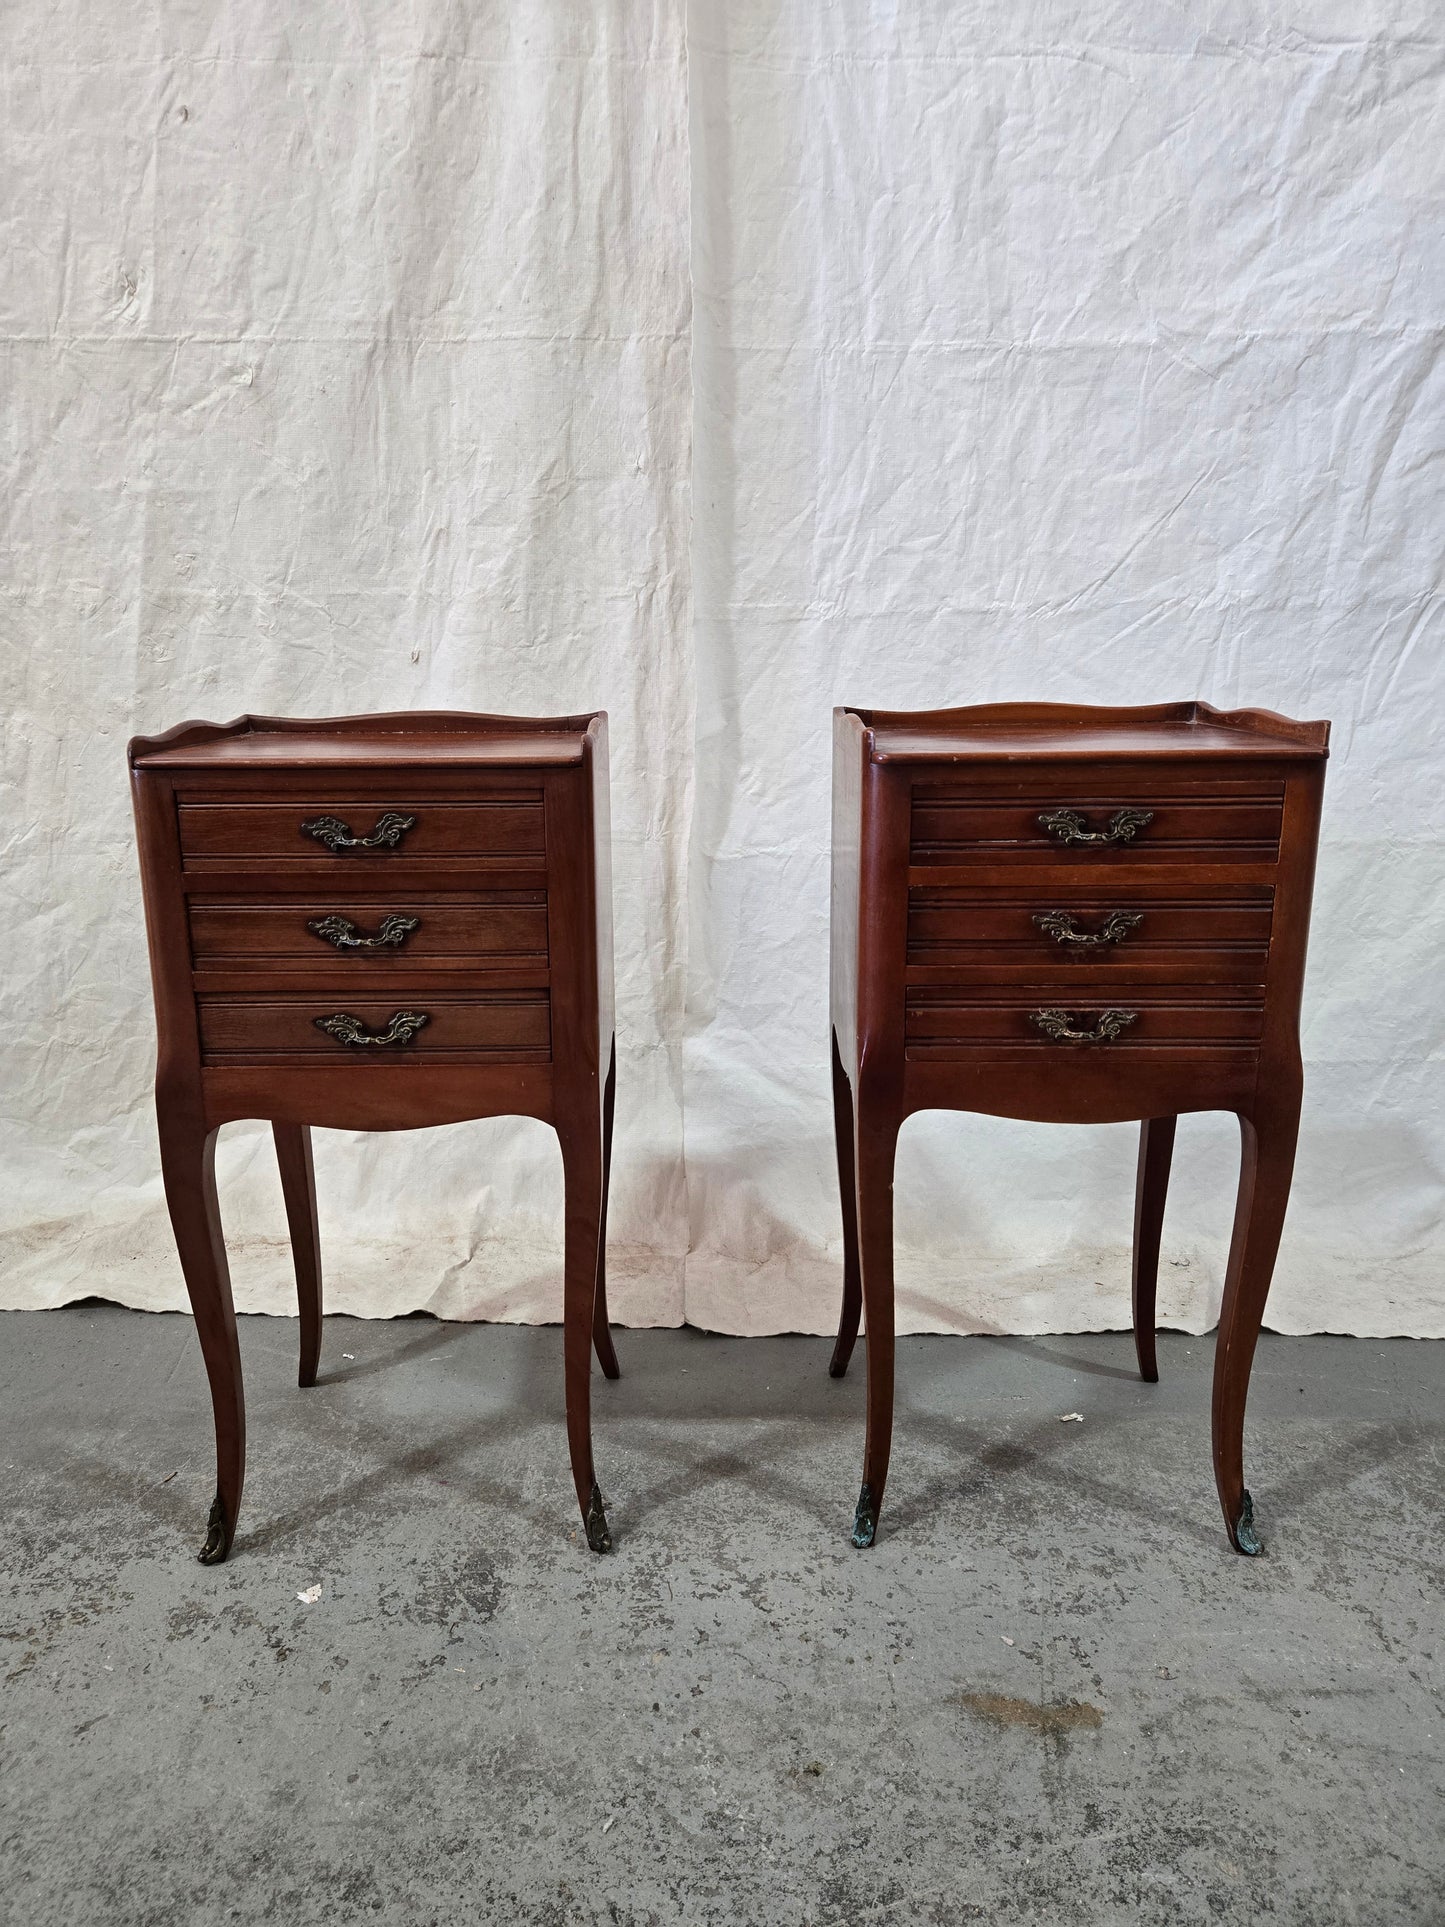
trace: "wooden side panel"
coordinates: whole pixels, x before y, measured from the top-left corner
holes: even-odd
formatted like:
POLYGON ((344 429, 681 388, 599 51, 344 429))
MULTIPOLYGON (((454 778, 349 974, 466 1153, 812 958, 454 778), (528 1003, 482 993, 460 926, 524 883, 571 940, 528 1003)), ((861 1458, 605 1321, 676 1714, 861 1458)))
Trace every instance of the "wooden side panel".
POLYGON ((595 951, 599 1045, 601 1059, 609 1060, 615 1022, 614 937, 611 855, 610 759, 607 717, 603 714, 593 719, 584 742, 584 776, 590 787, 593 858, 595 951))
POLYGON ((850 1080, 856 1079, 858 1054, 860 847, 863 774, 866 756, 865 732, 856 715, 841 708, 834 710, 832 790, 832 840, 830 930, 830 1003, 832 1027, 837 1039, 840 1062, 850 1080))
POLYGON ((549 940, 553 991, 553 1047, 558 1087, 559 1120, 600 1116, 603 1077, 599 953, 598 875, 594 852, 595 765, 587 754, 578 768, 550 775, 546 795, 546 830, 549 940))

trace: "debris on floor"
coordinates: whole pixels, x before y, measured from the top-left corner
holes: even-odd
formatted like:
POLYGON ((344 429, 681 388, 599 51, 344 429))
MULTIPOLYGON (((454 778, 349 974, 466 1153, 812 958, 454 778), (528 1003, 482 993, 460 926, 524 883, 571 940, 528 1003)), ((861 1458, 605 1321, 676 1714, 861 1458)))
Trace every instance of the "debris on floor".
POLYGON ((1061 1738, 1081 1730, 1096 1730, 1103 1724, 1104 1710, 1091 1702, 1066 1699, 1041 1705, 1001 1694, 962 1691, 948 1696, 951 1703, 959 1706, 996 1726, 1020 1728, 1053 1738, 1061 1738))

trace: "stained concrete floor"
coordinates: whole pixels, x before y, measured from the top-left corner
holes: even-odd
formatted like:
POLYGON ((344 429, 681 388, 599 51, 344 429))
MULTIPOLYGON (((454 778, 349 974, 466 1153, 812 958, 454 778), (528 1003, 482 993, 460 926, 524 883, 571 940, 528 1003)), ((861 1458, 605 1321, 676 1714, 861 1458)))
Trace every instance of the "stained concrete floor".
POLYGON ((900 1344, 897 1444, 877 1547, 863 1554, 846 1539, 860 1467, 863 1371, 830 1382, 822 1340, 725 1340, 687 1332, 619 1332, 624 1380, 596 1386, 598 1461, 618 1550, 589 1555, 570 1504, 556 1330, 327 1320, 322 1384, 298 1392, 290 1321, 243 1319, 253 1448, 240 1535, 224 1568, 194 1563, 210 1493, 204 1382, 189 1320, 93 1307, 0 1317, 0 1463, 3 1467, 0 1918, 19 1927, 351 1922, 898 1927, 914 1923, 1445 1923, 1445 1502, 1440 1343, 1265 1338, 1257 1366, 1246 1445, 1267 1553, 1252 1563, 1230 1554, 1214 1502, 1207 1447, 1210 1340, 1162 1338, 1160 1386, 1136 1381, 1127 1337, 912 1339, 900 1344))

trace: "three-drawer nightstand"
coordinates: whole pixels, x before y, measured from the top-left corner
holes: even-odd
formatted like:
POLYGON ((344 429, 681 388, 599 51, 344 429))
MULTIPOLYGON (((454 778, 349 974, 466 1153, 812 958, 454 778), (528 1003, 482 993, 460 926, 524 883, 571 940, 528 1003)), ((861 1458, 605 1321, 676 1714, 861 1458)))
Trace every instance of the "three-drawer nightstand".
POLYGON ((321 1280, 309 1126, 388 1131, 513 1113, 544 1120, 558 1131, 565 1175, 564 1361, 567 1428, 574 1483, 592 1550, 611 1547, 589 1436, 591 1349, 610 1378, 619 1374, 606 1314, 604 1247, 614 1076, 607 732, 603 713, 544 720, 422 713, 313 721, 245 717, 226 726, 191 722, 129 746, 158 1031, 157 1108, 165 1191, 211 1387, 219 1476, 201 1561, 223 1561, 234 1537, 244 1476, 245 1426, 240 1356, 214 1176, 215 1133, 226 1121, 253 1117, 272 1121, 294 1254, 300 1309, 300 1384, 314 1384, 321 1345, 321 1280))
POLYGON ((831 1008, 836 1136, 845 1233, 844 1302, 831 1373, 844 1374, 866 1305, 867 1431, 853 1543, 872 1544, 890 1459, 894 1378, 893 1175, 899 1127, 915 1111, 950 1108, 1043 1122, 1142 1121, 1136 1193, 1133 1311, 1140 1374, 1155 1379, 1155 1276, 1177 1114, 1222 1108, 1241 1119, 1242 1171, 1216 1349, 1212 1422, 1215 1477, 1230 1541, 1242 1554, 1260 1550, 1241 1454, 1248 1379, 1277 1251, 1293 1167, 1302 1085, 1298 1022, 1329 724, 1188 703, 1130 710, 1016 703, 907 714, 841 709, 835 712, 831 1008))

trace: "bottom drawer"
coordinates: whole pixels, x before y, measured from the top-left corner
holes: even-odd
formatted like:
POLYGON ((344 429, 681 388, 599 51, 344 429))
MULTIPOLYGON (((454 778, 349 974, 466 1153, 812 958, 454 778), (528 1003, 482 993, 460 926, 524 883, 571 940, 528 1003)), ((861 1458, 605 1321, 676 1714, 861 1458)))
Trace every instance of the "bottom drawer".
POLYGON ((1263 1012, 1258 1003, 1221 996, 1217 989, 1170 986, 1167 991, 1061 992, 1057 987, 1030 993, 916 989, 907 995, 904 1038, 910 1055, 953 1053, 972 1049, 1023 1048, 1045 1051, 1256 1046, 1262 1036, 1263 1012))
POLYGON ((285 1056, 328 1057, 367 1063, 409 1057, 545 1062, 550 1053, 550 1013, 547 992, 510 992, 460 998, 395 992, 382 999, 363 997, 233 999, 203 996, 198 1001, 201 1047, 206 1060, 285 1056))

